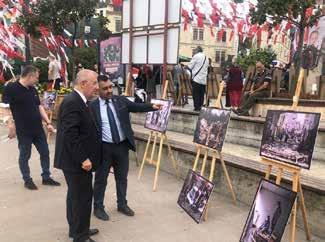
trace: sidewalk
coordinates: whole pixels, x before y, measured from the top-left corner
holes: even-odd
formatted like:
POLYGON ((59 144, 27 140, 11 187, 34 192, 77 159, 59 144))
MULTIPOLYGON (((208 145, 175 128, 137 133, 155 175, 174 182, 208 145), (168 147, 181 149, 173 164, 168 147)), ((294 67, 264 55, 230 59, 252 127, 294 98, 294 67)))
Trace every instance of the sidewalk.
MULTIPOLYGON (((100 229, 100 233, 92 238, 98 242, 202 242, 238 242, 250 207, 240 204, 236 207, 231 201, 213 192, 211 199, 208 220, 197 225, 176 203, 183 182, 168 174, 161 172, 159 178, 157 192, 152 192, 154 169, 146 166, 141 181, 137 181, 138 168, 131 162, 130 167, 128 193, 128 200, 130 207, 134 209, 136 213, 135 217, 127 217, 117 212, 116 206, 115 180, 110 176, 106 199, 106 206, 110 215, 110 221, 106 222, 101 221, 92 216, 91 227, 100 229)), ((67 224, 65 217, 65 208, 66 186, 61 171, 52 169, 53 177, 59 180, 62 184, 60 188, 41 186, 41 180, 38 154, 34 148, 30 162, 31 172, 35 182, 39 188, 38 192, 24 189, 17 162, 18 154, 17 141, 13 140, 5 143, 0 143, 0 155, 1 159, 0 180, 0 242, 69 242, 67 224)), ((303 230, 298 230, 296 242, 306 242, 303 230)), ((50 141, 51 161, 53 161, 54 149, 54 139, 50 141)), ((5 135, 6 129, 0 125, 0 136, 5 135)), ((313 242, 324 242, 325 240, 313 237, 313 242)), ((286 234, 281 241, 289 241, 286 234)), ((218 186, 223 184, 215 184, 218 186)))

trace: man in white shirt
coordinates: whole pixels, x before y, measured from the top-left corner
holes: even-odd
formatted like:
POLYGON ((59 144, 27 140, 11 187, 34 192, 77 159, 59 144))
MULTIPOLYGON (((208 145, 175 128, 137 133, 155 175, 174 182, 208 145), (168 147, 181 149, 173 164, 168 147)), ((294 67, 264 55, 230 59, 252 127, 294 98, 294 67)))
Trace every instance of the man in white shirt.
POLYGON ((194 111, 200 111, 202 106, 203 106, 207 79, 208 69, 209 63, 208 59, 204 53, 202 48, 203 47, 199 46, 195 49, 195 53, 188 67, 191 71, 192 75, 192 93, 194 105, 194 111))
POLYGON ((61 81, 60 68, 59 64, 57 61, 54 56, 49 56, 49 61, 48 79, 51 84, 52 82, 52 89, 59 90, 60 88, 60 84, 62 80, 61 81))

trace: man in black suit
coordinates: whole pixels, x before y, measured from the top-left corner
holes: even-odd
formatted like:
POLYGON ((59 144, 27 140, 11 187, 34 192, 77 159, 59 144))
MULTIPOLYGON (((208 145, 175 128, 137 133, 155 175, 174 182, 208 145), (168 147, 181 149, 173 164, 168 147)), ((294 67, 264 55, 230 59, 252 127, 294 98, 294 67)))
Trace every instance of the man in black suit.
POLYGON ((123 96, 112 96, 113 84, 106 76, 101 75, 98 79, 99 85, 99 98, 91 102, 90 107, 100 131, 100 141, 102 141, 102 152, 103 162, 96 172, 95 176, 94 193, 94 215, 98 218, 106 221, 110 218, 104 209, 104 199, 110 167, 114 167, 114 172, 116 184, 118 211, 129 216, 134 216, 134 211, 128 206, 126 198, 127 188, 127 179, 129 167, 129 149, 135 150, 135 145, 129 112, 145 112, 158 110, 160 105, 133 103, 123 96))
POLYGON ((65 97, 60 107, 58 115, 56 145, 54 166, 63 171, 68 188, 67 195, 67 218, 69 226, 69 236, 72 237, 74 242, 95 242, 89 236, 99 233, 97 229, 89 229, 90 223, 92 196, 92 172, 100 165, 101 159, 101 143, 99 142, 98 131, 94 120, 91 115, 87 102, 89 100, 95 96, 98 90, 97 74, 93 71, 84 69, 78 72, 74 85, 74 91, 65 97))

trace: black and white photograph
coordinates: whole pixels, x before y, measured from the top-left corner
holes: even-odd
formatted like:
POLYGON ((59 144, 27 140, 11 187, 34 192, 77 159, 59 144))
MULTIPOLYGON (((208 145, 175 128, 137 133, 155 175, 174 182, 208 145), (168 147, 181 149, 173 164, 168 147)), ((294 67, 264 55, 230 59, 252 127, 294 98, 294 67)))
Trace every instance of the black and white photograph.
POLYGON ((199 224, 203 215, 212 192, 215 185, 207 179, 198 174, 190 169, 185 180, 183 187, 181 191, 177 202, 179 206, 183 208, 188 214, 190 216, 199 224))
POLYGON ((280 242, 282 237, 296 197, 296 193, 292 191, 263 179, 260 182, 254 201, 252 205, 244 228, 239 242, 280 242))
POLYGON ((221 109, 213 108, 202 108, 199 116, 194 135, 194 143, 200 144, 216 150, 221 151, 226 135, 227 127, 229 122, 230 116, 230 111, 221 109))
POLYGON ((43 103, 42 101, 43 106, 45 109, 45 110, 49 111, 53 111, 54 109, 56 99, 57 95, 57 93, 55 92, 51 92, 45 91, 43 95, 43 103))
POLYGON ((145 124, 145 128, 160 132, 161 133, 165 133, 167 129, 168 121, 170 114, 172 105, 172 101, 166 100, 157 99, 153 99, 152 98, 151 103, 155 104, 159 104, 163 106, 160 110, 152 112, 148 112, 146 116, 145 124))
POLYGON ((262 140, 260 151, 260 155, 265 157, 295 165, 306 169, 310 168, 313 152, 317 134, 320 118, 320 114, 318 113, 295 112, 291 111, 269 110, 267 114, 262 140))

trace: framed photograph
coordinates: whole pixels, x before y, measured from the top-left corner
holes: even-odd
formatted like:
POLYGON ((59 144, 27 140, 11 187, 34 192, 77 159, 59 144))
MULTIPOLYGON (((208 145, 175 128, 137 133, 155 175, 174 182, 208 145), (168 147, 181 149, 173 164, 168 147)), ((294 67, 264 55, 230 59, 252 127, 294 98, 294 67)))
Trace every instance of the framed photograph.
POLYGON ((215 185, 207 179, 201 176, 192 170, 189 170, 182 189, 177 202, 179 206, 183 208, 189 216, 191 216, 195 222, 200 223, 202 217, 206 208, 209 199, 215 185))
POLYGON ((170 114, 172 105, 172 101, 168 100, 153 99, 152 101, 151 99, 151 103, 156 104, 160 104, 162 105, 162 109, 157 111, 149 112, 147 113, 145 123, 145 128, 146 128, 163 133, 165 133, 167 129, 168 121, 170 114))
POLYGON ((310 168, 313 152, 317 134, 320 118, 320 113, 312 113, 276 110, 268 110, 260 150, 260 155, 265 157, 295 165, 306 169, 310 168))
POLYGON ((254 201, 252 205, 239 242, 249 242, 253 241, 266 242, 280 242, 282 237, 297 194, 294 192, 264 179, 261 179, 254 201))
POLYGON ((194 139, 193 142, 203 145, 216 150, 221 151, 226 135, 226 133, 230 117, 230 111, 221 109, 213 108, 202 108, 199 116, 194 135, 194 139))
POLYGON ((45 91, 43 95, 43 103, 42 101, 43 107, 44 107, 46 111, 53 111, 54 109, 55 104, 56 100, 57 94, 56 92, 51 92, 45 91))

